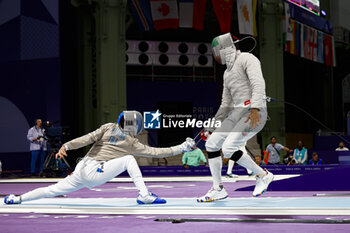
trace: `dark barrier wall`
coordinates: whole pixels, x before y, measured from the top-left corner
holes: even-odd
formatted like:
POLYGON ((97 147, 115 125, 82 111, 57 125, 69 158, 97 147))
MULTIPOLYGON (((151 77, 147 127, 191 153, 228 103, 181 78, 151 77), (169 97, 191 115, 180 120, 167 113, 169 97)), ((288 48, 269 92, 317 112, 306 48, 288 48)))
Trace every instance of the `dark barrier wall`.
POLYGON ((26 138, 27 130, 34 125, 34 120, 39 117, 45 120, 56 121, 60 121, 61 117, 61 85, 60 68, 59 45, 59 13, 58 0, 2 0, 0 3, 0 78, 1 82, 0 89, 0 159, 3 165, 3 170, 21 169, 29 168, 30 157, 29 148, 29 143, 26 138))
POLYGON ((350 141, 350 136, 340 136, 342 137, 336 136, 315 136, 315 148, 319 150, 334 150, 337 148, 338 148, 340 140, 341 141, 343 141, 345 145, 345 147, 350 148, 350 144, 347 142, 350 141))

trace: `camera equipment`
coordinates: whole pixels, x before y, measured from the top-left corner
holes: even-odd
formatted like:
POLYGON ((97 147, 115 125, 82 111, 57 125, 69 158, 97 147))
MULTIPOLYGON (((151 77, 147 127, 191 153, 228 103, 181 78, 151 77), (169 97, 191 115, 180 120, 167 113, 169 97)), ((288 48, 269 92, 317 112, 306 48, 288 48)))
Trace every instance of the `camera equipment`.
POLYGON ((50 149, 48 155, 45 160, 43 168, 43 172, 39 176, 52 177, 57 177, 66 176, 72 169, 69 164, 65 158, 60 159, 56 159, 55 156, 62 144, 62 137, 68 135, 68 127, 56 127, 53 125, 57 122, 44 121, 42 125, 44 129, 44 137, 48 144, 50 149))
POLYGON ((286 165, 290 163, 293 164, 295 163, 295 160, 294 160, 292 155, 287 154, 284 158, 283 161, 284 164, 286 165))

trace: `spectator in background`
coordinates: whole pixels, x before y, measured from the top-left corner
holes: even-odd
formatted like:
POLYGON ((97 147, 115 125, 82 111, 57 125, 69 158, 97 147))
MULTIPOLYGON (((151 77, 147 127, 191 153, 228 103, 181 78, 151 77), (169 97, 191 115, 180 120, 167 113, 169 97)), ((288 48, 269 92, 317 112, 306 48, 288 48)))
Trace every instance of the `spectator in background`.
POLYGON ((304 144, 302 140, 300 140, 297 142, 297 146, 296 149, 294 149, 293 157, 296 165, 305 165, 307 162, 308 155, 307 150, 304 146, 304 144))
POLYGON ((42 120, 40 119, 36 119, 35 124, 36 125, 29 129, 27 136, 27 138, 30 142, 30 149, 32 157, 31 158, 31 172, 32 176, 34 176, 36 171, 36 165, 38 158, 39 160, 39 167, 40 173, 42 172, 47 150, 47 142, 44 137, 44 132, 45 130, 41 127, 42 125, 42 120))
POLYGON ((263 152, 263 160, 265 164, 268 164, 269 154, 269 152, 267 152, 267 148, 268 144, 265 145, 265 150, 263 152))
POLYGON ((207 167, 207 161, 202 151, 197 147, 195 150, 187 152, 185 152, 182 158, 182 160, 184 168, 188 169, 190 167, 198 167, 200 164, 201 159, 207 167))
POLYGON ((323 164, 323 160, 320 158, 319 158, 317 153, 315 152, 313 152, 312 155, 312 159, 309 160, 309 164, 312 165, 319 165, 323 164))
POLYGON ((350 150, 346 147, 345 146, 344 142, 342 141, 339 142, 339 147, 335 149, 337 150, 335 151, 348 151, 350 150))
POLYGON ((294 154, 290 152, 289 154, 288 152, 288 154, 284 156, 283 163, 288 166, 291 165, 295 165, 295 161, 293 155, 294 154))
POLYGON ((262 166, 266 165, 267 164, 263 161, 261 156, 260 155, 256 155, 255 157, 255 161, 257 165, 262 166))
POLYGON ((288 152, 292 151, 288 148, 278 143, 275 136, 274 136, 272 137, 271 138, 271 144, 268 145, 266 149, 266 153, 264 155, 264 159, 263 159, 266 163, 266 159, 267 160, 269 165, 271 164, 274 165, 280 164, 280 154, 281 150, 284 150, 288 152), (268 159, 267 159, 267 155, 268 155, 268 159))

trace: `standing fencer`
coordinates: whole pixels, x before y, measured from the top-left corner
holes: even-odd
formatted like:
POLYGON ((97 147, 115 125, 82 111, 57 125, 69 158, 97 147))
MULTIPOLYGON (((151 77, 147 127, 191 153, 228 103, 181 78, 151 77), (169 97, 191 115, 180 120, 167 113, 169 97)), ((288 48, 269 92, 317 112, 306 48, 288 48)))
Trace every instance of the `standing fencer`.
POLYGON ((187 137, 186 141, 179 145, 167 148, 156 148, 147 146, 139 142, 134 136, 141 132, 143 123, 141 114, 136 111, 124 111, 119 115, 117 123, 108 123, 103 125, 95 131, 75 139, 64 144, 60 149, 56 156, 61 158, 67 155, 66 151, 80 148, 93 143, 93 145, 85 157, 77 165, 73 173, 57 183, 50 186, 36 189, 20 196, 10 195, 5 197, 4 202, 7 204, 19 204, 23 202, 48 197, 52 197, 75 191, 85 187, 91 188, 103 184, 127 170, 139 192, 137 199, 137 203, 142 204, 155 204, 166 203, 166 201, 149 191, 145 185, 142 175, 134 156, 139 156, 159 158, 173 156, 185 152, 190 151, 195 144, 193 139, 187 137))
POLYGON ((208 153, 209 163, 210 170, 213 178, 213 185, 207 194, 197 199, 198 202, 208 202, 226 198, 228 195, 223 186, 221 178, 222 162, 220 151, 221 148, 224 158, 230 158, 240 165, 252 171, 256 178, 256 185, 252 196, 258 196, 267 190, 268 185, 273 179, 273 174, 263 169, 257 165, 247 153, 243 146, 251 138, 261 130, 265 124, 267 116, 265 89, 265 84, 259 60, 253 54, 249 53, 241 52, 237 49, 230 33, 226 33, 213 39, 212 44, 212 48, 214 59, 221 64, 226 64, 226 68, 223 78, 223 91, 221 104, 218 111, 215 116, 215 120, 222 121, 221 127, 214 129, 206 129, 202 132, 207 139, 205 146, 208 153))

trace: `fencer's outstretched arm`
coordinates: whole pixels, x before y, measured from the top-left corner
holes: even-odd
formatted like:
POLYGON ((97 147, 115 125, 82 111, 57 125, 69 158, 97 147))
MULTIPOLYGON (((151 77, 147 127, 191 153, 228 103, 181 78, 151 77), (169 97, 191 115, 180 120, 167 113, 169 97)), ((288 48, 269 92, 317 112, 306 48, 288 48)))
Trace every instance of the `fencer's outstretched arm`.
POLYGON ((163 148, 150 147, 139 142, 139 140, 135 138, 133 138, 133 140, 131 152, 132 155, 145 157, 160 158, 168 157, 176 155, 190 150, 190 148, 194 147, 195 143, 193 139, 189 138, 186 139, 186 141, 179 145, 171 147, 163 148))

